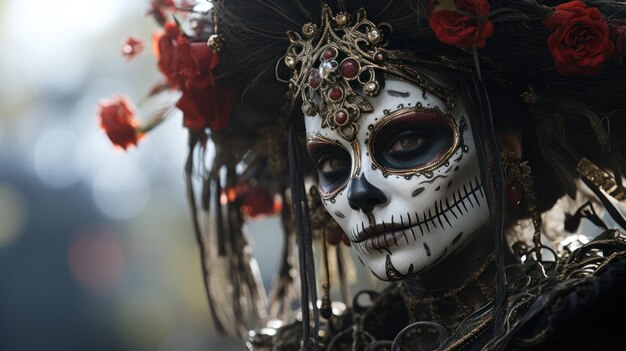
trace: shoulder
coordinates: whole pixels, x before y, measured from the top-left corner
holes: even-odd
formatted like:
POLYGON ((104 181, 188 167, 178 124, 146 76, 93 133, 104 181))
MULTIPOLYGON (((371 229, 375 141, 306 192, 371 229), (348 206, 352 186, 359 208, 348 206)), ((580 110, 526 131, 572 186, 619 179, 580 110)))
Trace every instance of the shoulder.
POLYGON ((593 349, 624 345, 626 338, 624 331, 624 322, 626 322, 626 264, 626 243, 623 236, 618 231, 607 231, 595 240, 576 251, 564 262, 561 273, 552 285, 540 293, 524 315, 510 339, 515 349, 550 350, 565 348, 575 349, 588 348, 593 349))

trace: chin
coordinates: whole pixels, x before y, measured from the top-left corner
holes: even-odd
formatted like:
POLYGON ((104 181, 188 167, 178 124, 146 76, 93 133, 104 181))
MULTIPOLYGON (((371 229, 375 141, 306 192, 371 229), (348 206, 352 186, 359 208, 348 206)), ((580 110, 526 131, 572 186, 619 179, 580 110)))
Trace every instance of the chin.
POLYGON ((390 248, 383 248, 375 249, 371 255, 369 252, 362 254, 361 249, 355 247, 361 260, 371 271, 378 278, 385 281, 391 281, 400 280, 412 275, 421 273, 435 266, 451 253, 444 245, 426 245, 422 242, 413 242, 409 245, 401 245, 390 248))

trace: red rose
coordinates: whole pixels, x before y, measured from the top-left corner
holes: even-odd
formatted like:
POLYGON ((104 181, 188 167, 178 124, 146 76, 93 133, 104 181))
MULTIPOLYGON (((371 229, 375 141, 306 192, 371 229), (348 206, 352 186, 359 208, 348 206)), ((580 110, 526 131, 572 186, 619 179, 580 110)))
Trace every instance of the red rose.
POLYGON ((181 36, 177 42, 176 75, 183 94, 177 103, 177 107, 183 112, 183 126, 192 129, 202 129, 209 127, 212 131, 217 131, 227 126, 235 99, 234 90, 217 86, 212 71, 217 65, 220 57, 212 51, 205 43, 191 43, 181 36))
POLYGON ((166 78, 171 89, 180 89, 183 93, 176 105, 183 113, 183 125, 189 129, 201 130, 208 127, 215 131, 219 130, 227 126, 235 99, 235 93, 231 88, 217 87, 213 71, 219 63, 219 55, 215 53, 207 46, 206 42, 190 42, 180 31, 175 23, 166 23, 164 30, 154 35, 153 40, 153 46, 160 70, 166 78))
POLYGON ((182 89, 216 84, 213 75, 212 70, 216 68, 219 61, 219 56, 211 51, 205 42, 190 42, 180 31, 175 23, 169 22, 165 24, 164 30, 158 32, 153 35, 153 51, 158 60, 158 66, 163 75, 167 78, 168 83, 172 89, 182 88, 182 89))
POLYGON ((210 49, 205 42, 197 42, 191 43, 180 35, 177 40, 176 55, 176 73, 179 84, 183 90, 188 89, 201 89, 208 86, 215 86, 215 81, 212 72, 219 62, 219 56, 210 49))
POLYGON ((548 45, 554 59, 556 71, 565 76, 569 76, 575 73, 586 75, 594 75, 600 73, 605 62, 613 55, 614 45, 609 38, 608 24, 600 11, 595 8, 586 8, 585 4, 580 1, 573 1, 556 6, 554 13, 545 20, 545 26, 553 32, 548 39, 548 45))
POLYGON ((123 149, 127 149, 131 145, 136 145, 142 134, 138 132, 139 122, 135 119, 134 112, 134 108, 128 99, 122 96, 117 96, 112 99, 107 101, 102 101, 99 105, 99 116, 102 127, 112 142, 123 149))
POLYGON ((183 112, 183 126, 190 129, 200 130, 208 127, 213 131, 217 131, 227 126, 229 121, 232 110, 236 97, 235 91, 231 88, 220 88, 208 86, 202 89, 193 89, 185 90, 175 106, 183 112))
POLYGON ((494 29, 493 25, 488 19, 490 8, 487 0, 455 0, 452 6, 446 6, 440 5, 435 8, 429 19, 429 26, 434 31, 436 38, 444 43, 458 46, 462 48, 468 48, 475 46, 482 49, 486 44, 486 39, 492 36, 494 29))

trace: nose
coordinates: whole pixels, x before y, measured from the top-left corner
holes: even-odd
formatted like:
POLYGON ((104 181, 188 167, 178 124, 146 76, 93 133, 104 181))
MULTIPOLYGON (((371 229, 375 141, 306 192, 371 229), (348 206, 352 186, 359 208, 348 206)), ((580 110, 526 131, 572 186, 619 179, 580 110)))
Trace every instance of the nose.
POLYGON ((359 177, 350 181, 347 197, 350 207, 355 210, 360 210, 366 213, 371 213, 375 206, 388 202, 388 200, 385 194, 378 188, 368 182, 363 173, 359 177))

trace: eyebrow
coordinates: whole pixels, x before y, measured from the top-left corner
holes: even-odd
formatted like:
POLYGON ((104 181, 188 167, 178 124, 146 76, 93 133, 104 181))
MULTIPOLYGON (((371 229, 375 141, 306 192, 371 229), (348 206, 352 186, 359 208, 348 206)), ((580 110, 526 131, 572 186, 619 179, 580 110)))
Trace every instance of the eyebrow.
POLYGON ((408 92, 402 92, 394 90, 386 90, 387 94, 390 96, 395 97, 399 97, 406 98, 410 97, 410 93, 408 92))

